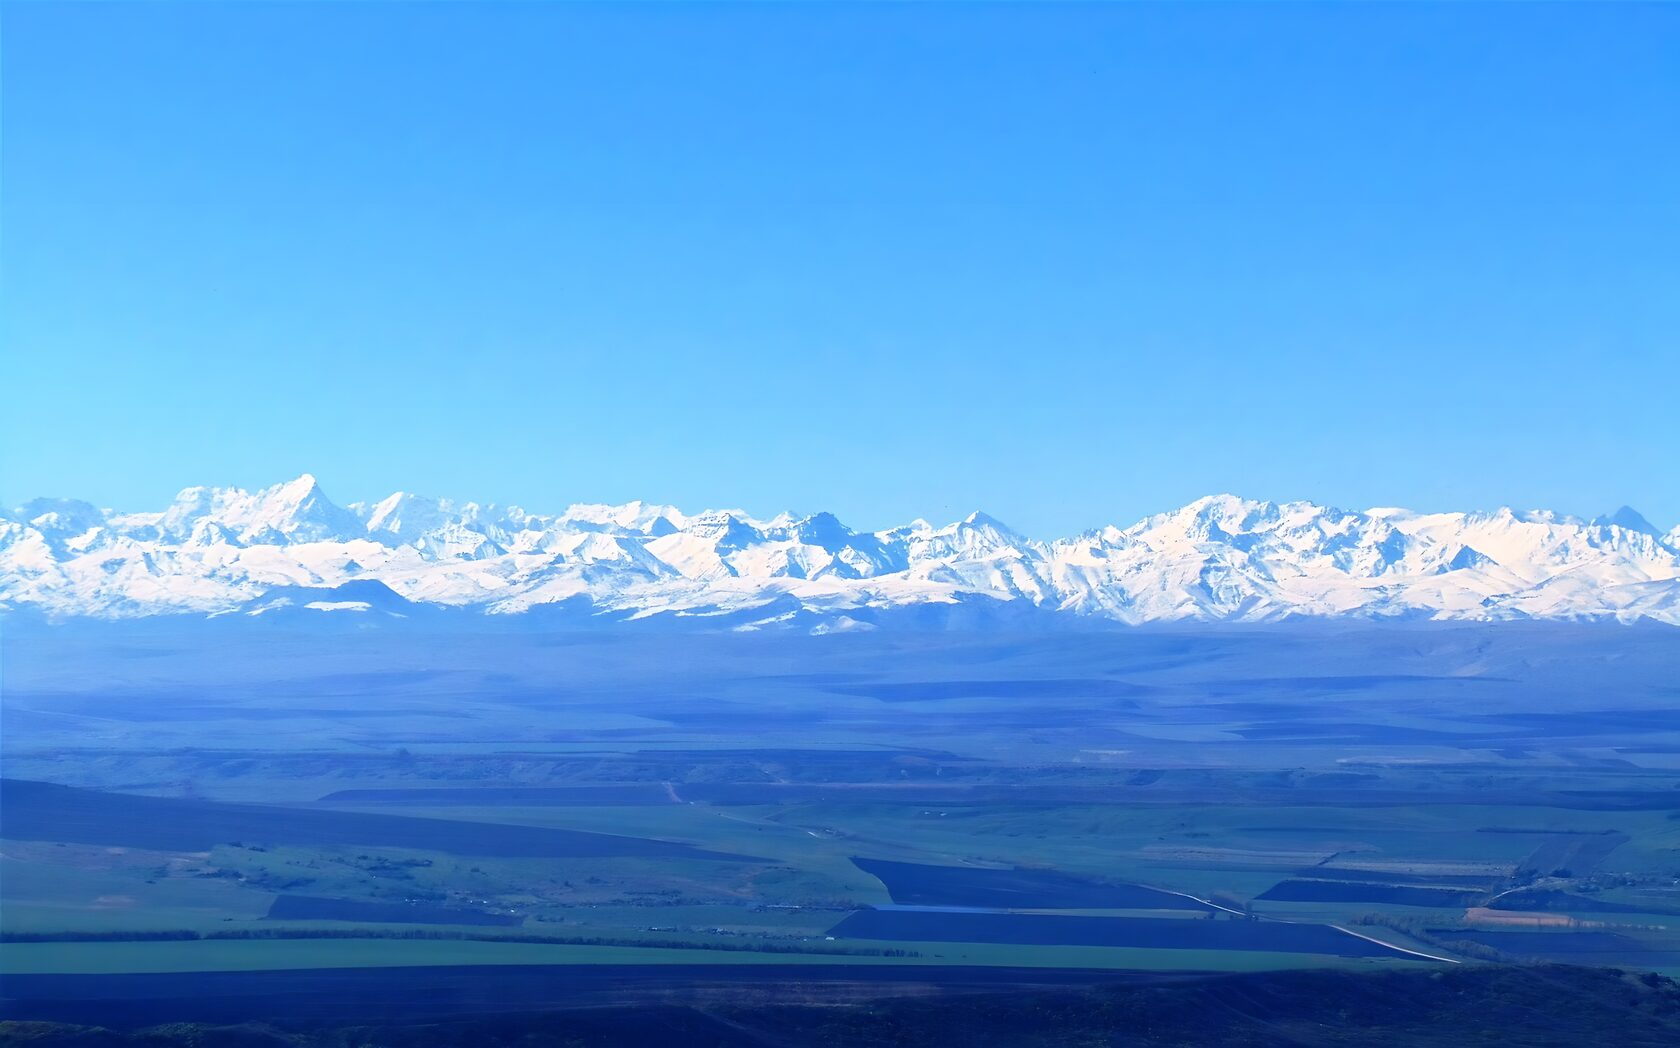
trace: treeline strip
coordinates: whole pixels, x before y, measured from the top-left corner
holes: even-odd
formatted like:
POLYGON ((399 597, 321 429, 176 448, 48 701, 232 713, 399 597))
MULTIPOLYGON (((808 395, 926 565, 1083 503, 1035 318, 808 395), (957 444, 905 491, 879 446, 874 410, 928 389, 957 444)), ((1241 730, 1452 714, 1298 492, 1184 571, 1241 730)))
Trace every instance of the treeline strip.
POLYGON ((768 942, 758 945, 710 940, 639 939, 604 937, 573 937, 530 935, 491 935, 449 930, 423 929, 301 929, 265 928, 261 929, 233 929, 202 932, 188 929, 145 931, 0 932, 0 943, 146 942, 250 940, 367 939, 470 941, 552 945, 637 947, 659 949, 691 949, 733 952, 850 956, 919 957, 920 952, 893 948, 862 948, 820 947, 768 942))
POLYGON ((1472 959, 1500 963, 1510 963, 1513 959, 1494 948, 1472 941, 1455 938, 1439 929, 1430 929, 1428 921, 1379 913, 1367 913, 1354 916, 1348 923, 1355 925, 1385 927, 1409 936, 1427 945, 1439 948, 1472 959))

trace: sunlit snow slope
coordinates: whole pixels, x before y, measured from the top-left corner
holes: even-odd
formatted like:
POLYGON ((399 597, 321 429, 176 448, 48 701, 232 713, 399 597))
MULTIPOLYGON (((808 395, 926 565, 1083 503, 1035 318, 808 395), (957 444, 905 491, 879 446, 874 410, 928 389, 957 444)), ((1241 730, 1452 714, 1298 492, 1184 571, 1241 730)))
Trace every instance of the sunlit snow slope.
POLYGON ((1395 509, 1348 511, 1302 502, 1279 504, 1216 495, 1133 524, 1048 542, 1027 539, 982 513, 939 528, 921 521, 879 532, 854 532, 830 514, 758 520, 734 510, 686 514, 672 507, 643 503, 574 506, 557 516, 399 493, 374 504, 334 505, 311 475, 263 490, 189 488, 161 513, 118 513, 73 500, 37 500, 0 515, 0 606, 56 616, 133 617, 173 613, 359 612, 401 615, 444 608, 503 615, 554 605, 612 618, 712 616, 734 628, 790 623, 815 629, 864 628, 891 610, 963 606, 1020 610, 1073 622, 1203 620, 1268 621, 1294 616, 1460 619, 1575 618, 1652 619, 1680 625, 1680 527, 1664 535, 1629 508, 1589 521, 1546 512, 1416 513, 1395 509))

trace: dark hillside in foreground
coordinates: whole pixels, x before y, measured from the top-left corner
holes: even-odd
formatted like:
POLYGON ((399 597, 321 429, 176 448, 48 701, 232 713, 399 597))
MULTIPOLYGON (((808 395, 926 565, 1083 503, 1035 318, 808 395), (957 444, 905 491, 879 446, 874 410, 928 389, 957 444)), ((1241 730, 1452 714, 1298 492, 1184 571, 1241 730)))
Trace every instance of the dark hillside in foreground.
MULTIPOLYGON (((1155 1046, 1202 1044, 1233 1046, 1448 1046, 1477 1045, 1580 1046, 1614 1043, 1622 1048, 1680 1044, 1680 988, 1671 980, 1610 970, 1551 966, 1530 968, 1472 967, 1449 971, 1366 973, 1319 971, 1206 977, 1130 979, 1084 989, 1038 988, 1001 992, 987 981, 958 994, 959 986, 895 986, 916 995, 858 1001, 855 986, 830 987, 803 977, 770 975, 726 989, 709 979, 667 988, 655 1004, 623 1004, 400 1024, 351 1019, 334 1023, 276 1022, 239 1026, 165 1025, 130 1032, 32 1021, 0 1022, 0 1045, 39 1048, 172 1048, 203 1045, 306 1048, 556 1045, 578 1046, 652 1044, 745 1048, 820 1044, 840 1048, 899 1045, 1155 1046)), ((284 996, 267 999, 270 1010, 283 1011, 284 996)), ((112 1001, 99 1013, 116 1027, 112 1001)), ((10 1000, 7 1015, 28 1012, 10 1000)), ((251 973, 256 982, 279 973, 251 973)))

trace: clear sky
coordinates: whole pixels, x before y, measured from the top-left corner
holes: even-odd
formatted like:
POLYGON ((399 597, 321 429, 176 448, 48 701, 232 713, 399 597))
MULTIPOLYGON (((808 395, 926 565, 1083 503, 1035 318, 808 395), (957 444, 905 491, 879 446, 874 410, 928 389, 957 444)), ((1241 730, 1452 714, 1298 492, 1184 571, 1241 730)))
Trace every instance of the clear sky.
POLYGON ((1206 493, 1427 509, 1542 506, 1589 515, 1630 502, 1666 529, 1680 516, 1680 5, 1031 6, 95 5, 9 3, 3 13, 3 369, 0 500, 61 493, 131 509, 158 508, 189 483, 263 485, 310 470, 340 503, 406 489, 555 510, 571 502, 645 499, 755 511, 831 509, 861 528, 981 509, 1044 538, 1169 508, 1206 493))

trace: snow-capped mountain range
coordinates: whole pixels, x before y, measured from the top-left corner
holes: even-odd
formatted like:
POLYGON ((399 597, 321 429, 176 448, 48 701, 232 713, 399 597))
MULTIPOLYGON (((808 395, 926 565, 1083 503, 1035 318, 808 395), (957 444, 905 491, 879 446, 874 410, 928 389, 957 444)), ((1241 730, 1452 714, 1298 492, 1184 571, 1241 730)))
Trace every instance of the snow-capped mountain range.
POLYGON ((830 514, 760 520, 732 510, 687 514, 663 504, 576 505, 556 516, 398 493, 376 503, 338 506, 306 475, 263 490, 189 487, 163 512, 119 513, 74 500, 37 500, 0 515, 0 609, 38 611, 54 618, 339 612, 408 615, 446 607, 469 613, 512 615, 550 606, 608 618, 707 617, 731 629, 791 625, 822 630, 871 626, 893 611, 962 607, 1027 611, 1127 623, 1185 620, 1271 621, 1295 616, 1435 619, 1604 618, 1680 623, 1680 527, 1663 534, 1630 509, 1589 521, 1548 512, 1414 513, 1398 509, 1346 511, 1305 502, 1273 503, 1216 495, 1135 523, 1047 542, 1025 538, 983 513, 940 527, 920 521, 878 532, 854 532, 830 514))

